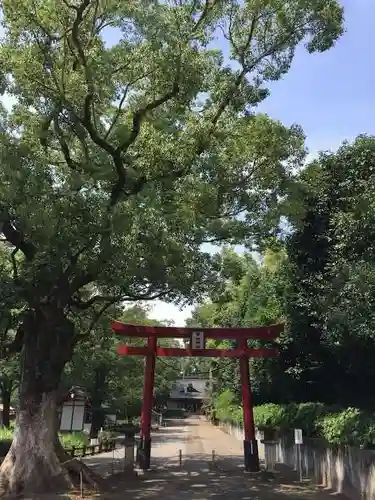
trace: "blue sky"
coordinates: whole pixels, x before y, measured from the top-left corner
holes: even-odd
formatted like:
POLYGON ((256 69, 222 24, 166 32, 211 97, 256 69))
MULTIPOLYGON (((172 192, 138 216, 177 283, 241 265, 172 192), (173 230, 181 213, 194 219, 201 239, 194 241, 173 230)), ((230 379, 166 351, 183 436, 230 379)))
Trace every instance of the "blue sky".
MULTIPOLYGON (((259 107, 259 111, 264 112, 288 125, 296 122, 303 127, 306 135, 306 144, 312 157, 322 150, 336 150, 344 140, 352 140, 360 133, 375 134, 375 58, 374 53, 375 19, 375 0, 345 0, 341 2, 345 9, 345 22, 346 32, 333 49, 325 53, 309 55, 302 47, 297 53, 290 72, 280 81, 273 83, 270 97, 259 107)), ((154 309, 153 317, 173 319, 177 325, 183 325, 185 320, 190 315, 191 307, 181 311, 171 304, 158 303, 154 309)))
POLYGON ((325 53, 311 55, 302 49, 298 51, 291 70, 282 81, 275 82, 271 95, 260 108, 273 118, 278 119, 287 125, 296 122, 302 126, 307 136, 307 146, 313 155, 319 150, 336 149, 344 139, 352 140, 360 133, 375 134, 375 122, 373 114, 375 107, 375 64, 373 44, 375 32, 375 0, 346 0, 341 2, 345 9, 345 18, 346 32, 333 49, 325 53))

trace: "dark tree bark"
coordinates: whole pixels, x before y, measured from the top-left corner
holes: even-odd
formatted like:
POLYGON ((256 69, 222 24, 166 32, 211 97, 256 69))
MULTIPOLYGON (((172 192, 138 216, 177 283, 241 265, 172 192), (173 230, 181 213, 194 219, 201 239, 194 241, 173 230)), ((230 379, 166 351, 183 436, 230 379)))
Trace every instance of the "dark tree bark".
POLYGON ((72 355, 74 344, 74 328, 72 323, 64 316, 63 312, 50 306, 46 306, 37 311, 28 312, 23 322, 24 341, 21 358, 20 406, 17 416, 15 433, 12 445, 0 468, 0 490, 7 495, 14 495, 46 492, 51 489, 65 489, 72 485, 69 476, 61 464, 56 452, 56 396, 61 376, 65 365, 72 355))
POLYGON ((11 393, 11 389, 4 385, 2 385, 1 388, 1 395, 3 407, 2 418, 2 423, 4 427, 9 428, 10 422, 10 409, 11 393))
POLYGON ((98 365, 94 372, 94 381, 92 395, 92 422, 90 434, 90 438, 97 438, 100 429, 104 424, 104 414, 103 410, 101 406, 103 402, 103 394, 105 394, 106 384, 106 369, 98 365))
POLYGON ((93 408, 92 411, 92 422, 90 434, 90 438, 97 438, 100 430, 103 427, 104 423, 104 414, 103 409, 99 407, 100 408, 93 408))

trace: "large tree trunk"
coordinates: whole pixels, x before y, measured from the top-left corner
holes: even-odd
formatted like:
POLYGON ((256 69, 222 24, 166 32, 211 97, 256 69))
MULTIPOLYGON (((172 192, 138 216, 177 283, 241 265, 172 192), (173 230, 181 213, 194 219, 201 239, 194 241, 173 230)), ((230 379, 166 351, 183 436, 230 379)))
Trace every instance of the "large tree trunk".
POLYGON ((31 311, 23 322, 24 338, 21 362, 20 407, 17 416, 15 433, 12 445, 0 468, 0 493, 12 496, 21 494, 41 493, 69 487, 71 482, 56 453, 56 395, 62 373, 66 362, 71 358, 74 345, 74 329, 72 323, 59 311, 55 309, 42 310, 37 312, 31 311))
POLYGON ((55 426, 56 404, 56 396, 54 392, 42 394, 41 400, 36 404, 31 400, 24 402, 23 407, 17 415, 16 428, 12 445, 0 469, 0 484, 4 493, 15 495, 28 492, 37 493, 45 492, 53 488, 54 491, 64 489, 71 485, 68 474, 61 466, 55 450, 55 442, 56 430, 55 426))

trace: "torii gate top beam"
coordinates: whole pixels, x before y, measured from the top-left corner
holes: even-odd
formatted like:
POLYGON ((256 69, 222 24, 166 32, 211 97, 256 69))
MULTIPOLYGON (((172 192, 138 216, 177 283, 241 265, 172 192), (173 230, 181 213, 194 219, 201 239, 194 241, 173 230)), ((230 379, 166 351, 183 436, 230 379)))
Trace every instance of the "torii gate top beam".
POLYGON ((279 324, 262 327, 244 328, 221 328, 177 327, 151 326, 128 324, 122 323, 118 321, 113 321, 111 325, 116 334, 128 337, 137 337, 146 338, 154 336, 161 338, 191 338, 192 332, 203 332, 205 338, 214 339, 223 339, 248 340, 252 339, 269 341, 274 340, 281 334, 284 328, 284 324, 279 324))

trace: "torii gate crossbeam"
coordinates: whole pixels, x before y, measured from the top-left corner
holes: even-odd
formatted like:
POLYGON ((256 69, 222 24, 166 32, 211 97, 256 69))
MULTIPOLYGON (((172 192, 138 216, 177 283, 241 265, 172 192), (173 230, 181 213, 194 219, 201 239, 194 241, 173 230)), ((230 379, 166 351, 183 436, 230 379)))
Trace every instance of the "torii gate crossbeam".
POLYGON ((187 356, 239 358, 242 396, 244 428, 244 462, 245 470, 251 472, 259 472, 259 461, 257 441, 255 437, 255 432, 252 397, 249 372, 249 357, 274 357, 278 355, 278 349, 268 347, 252 348, 248 346, 248 340, 259 340, 267 342, 276 340, 284 328, 283 324, 251 328, 194 328, 160 327, 126 324, 114 321, 112 327, 116 334, 128 337, 136 337, 147 338, 147 345, 142 347, 118 345, 118 355, 137 355, 145 357, 145 371, 142 410, 141 417, 141 467, 146 470, 150 468, 151 452, 151 419, 156 356, 170 356, 183 357, 187 356), (237 347, 230 349, 205 349, 205 339, 232 339, 237 341, 237 347), (185 348, 165 347, 158 347, 157 338, 169 338, 190 339, 190 347, 185 348))

